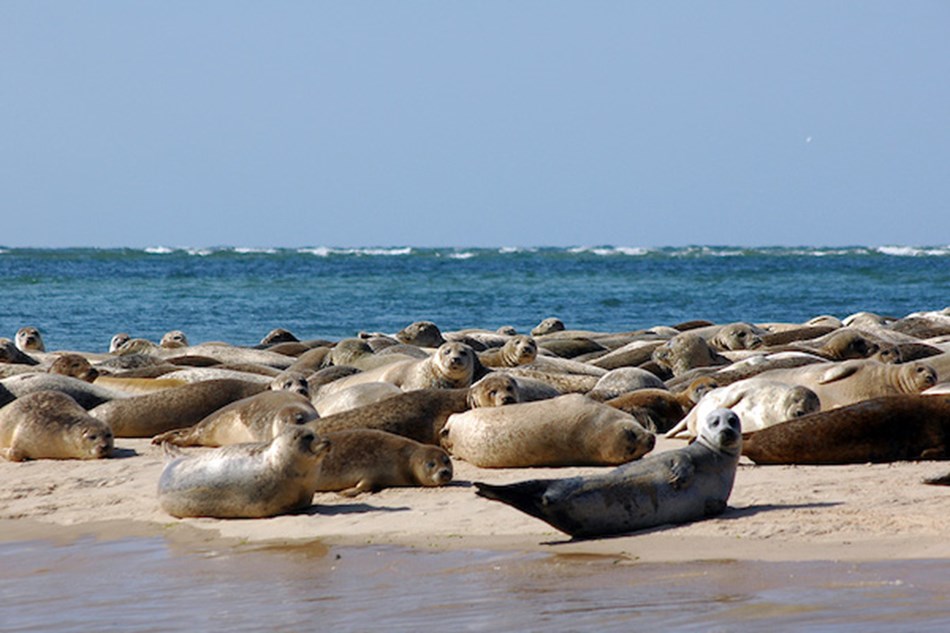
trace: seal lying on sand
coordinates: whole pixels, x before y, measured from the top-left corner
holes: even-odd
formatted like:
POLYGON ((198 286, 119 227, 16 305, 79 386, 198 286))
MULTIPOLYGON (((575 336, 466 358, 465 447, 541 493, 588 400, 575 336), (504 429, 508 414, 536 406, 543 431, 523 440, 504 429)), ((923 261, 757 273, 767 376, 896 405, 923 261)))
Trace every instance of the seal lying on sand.
POLYGON ((724 511, 733 486, 742 443, 741 428, 738 417, 727 409, 716 409, 702 422, 697 440, 684 448, 659 453, 619 467, 606 474, 562 479, 536 479, 508 485, 494 485, 474 481, 478 495, 503 502, 544 521, 575 538, 586 538, 631 532, 660 525, 682 523, 718 515, 724 511))
POLYGON ((113 434, 108 425, 92 417, 71 396, 55 391, 40 391, 22 396, 0 410, 0 456, 11 461, 21 461, 29 459, 95 459, 108 457, 113 449, 113 434))
POLYGON ((638 458, 652 450, 655 444, 655 435, 642 427, 632 415, 578 394, 568 394, 551 399, 491 408, 478 408, 450 416, 441 433, 442 445, 454 456, 481 468, 499 468, 545 466, 618 465, 638 458))
POLYGON ((261 518, 304 509, 311 505, 317 482, 320 462, 325 456, 330 443, 305 427, 287 427, 270 442, 239 444, 213 449, 199 455, 178 457, 166 465, 159 478, 158 497, 164 511, 176 517, 261 518))
POLYGON ((155 436, 152 440, 153 445, 165 442, 179 446, 219 446, 250 442, 271 441, 286 425, 301 425, 317 418, 317 412, 306 397, 290 391, 272 391, 268 390, 233 402, 216 410, 191 427, 172 430, 155 436))
POLYGON ((355 429, 328 433, 325 437, 331 443, 332 449, 321 463, 317 491, 337 491, 344 496, 354 496, 364 492, 374 492, 387 487, 404 486, 439 486, 450 482, 454 473, 451 458, 443 449, 386 432, 368 429, 355 429))
POLYGON ((820 464, 879 463, 907 460, 937 460, 950 458, 950 396, 897 395, 877 398, 830 410, 818 412, 759 431, 749 438, 743 448, 743 453, 758 464, 820 464))

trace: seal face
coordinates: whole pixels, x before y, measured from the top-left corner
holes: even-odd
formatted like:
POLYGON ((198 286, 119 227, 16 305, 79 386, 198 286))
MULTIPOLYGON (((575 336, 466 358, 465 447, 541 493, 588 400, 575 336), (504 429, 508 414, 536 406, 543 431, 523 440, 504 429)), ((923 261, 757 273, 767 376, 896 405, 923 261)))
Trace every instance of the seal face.
POLYGON ((733 485, 742 443, 741 426, 738 417, 727 409, 717 409, 703 421, 697 441, 683 448, 657 454, 619 467, 606 474, 562 479, 536 479, 508 485, 497 485, 475 482, 478 495, 508 504, 576 538, 586 538, 626 533, 667 524, 683 523, 717 515, 724 511, 733 485))
POLYGON ((20 351, 27 352, 42 352, 46 351, 41 334, 37 328, 32 326, 24 326, 19 329, 15 336, 15 342, 16 346, 20 351))
POLYGON ((197 456, 182 456, 166 464, 159 479, 158 496, 162 509, 175 517, 260 518, 301 510, 310 506, 316 488, 320 462, 331 444, 304 426, 287 427, 270 442, 241 444, 212 449, 197 456))
POLYGON ((57 356, 48 369, 48 373, 56 373, 73 377, 86 382, 93 383, 99 376, 99 371, 93 367, 87 359, 79 354, 70 353, 66 353, 57 356))
POLYGON ((108 457, 113 449, 113 434, 108 425, 90 416, 74 399, 63 393, 54 391, 38 391, 20 397, 0 410, 0 456, 11 461, 21 461, 29 459, 96 459, 108 457))
POLYGON ((173 330, 164 334, 160 341, 160 347, 167 349, 174 349, 188 347, 189 343, 185 334, 180 330, 173 330))

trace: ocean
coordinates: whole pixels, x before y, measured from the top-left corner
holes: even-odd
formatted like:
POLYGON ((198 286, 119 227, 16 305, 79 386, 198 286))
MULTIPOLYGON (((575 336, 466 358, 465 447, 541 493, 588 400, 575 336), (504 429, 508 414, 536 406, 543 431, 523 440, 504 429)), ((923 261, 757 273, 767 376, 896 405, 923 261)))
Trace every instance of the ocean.
POLYGON ((42 249, 0 248, 0 271, 5 299, 0 306, 0 336, 12 337, 22 325, 38 326, 49 350, 106 351, 111 337, 120 331, 157 341, 167 330, 182 329, 193 343, 215 340, 240 345, 254 345, 273 328, 283 327, 303 339, 340 339, 364 331, 395 332, 415 320, 430 320, 446 331, 473 327, 493 329, 508 324, 525 333, 545 317, 557 316, 571 329, 627 331, 701 318, 715 322, 802 322, 824 313, 841 318, 862 310, 899 317, 915 311, 942 309, 950 304, 950 246, 929 247, 755 248, 713 246, 646 248, 604 246, 581 248, 336 248, 252 249, 248 248, 42 249))

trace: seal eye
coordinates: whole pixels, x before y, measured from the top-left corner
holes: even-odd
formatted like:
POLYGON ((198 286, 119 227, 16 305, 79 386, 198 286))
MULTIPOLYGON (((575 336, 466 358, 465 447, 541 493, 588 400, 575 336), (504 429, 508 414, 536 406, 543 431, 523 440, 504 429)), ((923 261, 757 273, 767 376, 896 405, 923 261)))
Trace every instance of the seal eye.
POLYGON ((436 466, 436 462, 431 460, 426 463, 426 468, 430 470, 434 469, 436 466))

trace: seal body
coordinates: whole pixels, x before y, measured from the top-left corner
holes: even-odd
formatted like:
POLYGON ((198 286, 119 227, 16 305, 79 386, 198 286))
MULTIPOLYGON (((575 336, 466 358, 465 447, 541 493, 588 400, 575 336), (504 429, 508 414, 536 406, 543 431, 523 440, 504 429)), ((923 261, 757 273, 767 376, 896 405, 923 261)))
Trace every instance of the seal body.
POLYGON ((653 449, 655 436, 645 429, 629 414, 578 394, 569 394, 548 400, 513 404, 505 407, 481 408, 450 416, 441 434, 442 445, 454 456, 484 468, 585 465, 616 465, 636 459, 653 449))
POLYGON ((117 437, 150 437, 173 429, 187 427, 195 424, 218 409, 232 402, 265 391, 266 385, 231 379, 216 379, 185 385, 147 394, 114 400, 105 403, 90 410, 90 415, 108 423, 117 437))
POLYGON ((158 444, 165 442, 179 446, 219 446, 251 442, 271 441, 285 426, 301 425, 318 418, 317 411, 306 397, 290 391, 272 391, 268 390, 228 404, 213 412, 191 427, 169 431, 155 436, 151 443, 158 444))
POLYGON ((739 417, 727 409, 717 409, 703 421, 697 441, 683 448, 657 454, 619 467, 605 474, 558 479, 536 479, 508 485, 493 485, 476 481, 477 495, 501 501, 537 518, 576 538, 587 538, 631 532, 662 525, 688 522, 717 515, 724 511, 733 486, 742 443, 739 417))
POLYGON ((320 464, 320 473, 317 484, 317 491, 336 491, 345 496, 354 496, 363 492, 374 492, 387 487, 408 486, 440 486, 451 481, 453 474, 451 458, 443 449, 386 432, 368 429, 355 429, 328 433, 325 437, 330 441, 332 448, 320 464))
POLYGON ((320 464, 330 443, 305 427, 287 427, 270 442, 240 444, 216 448, 199 455, 178 457, 166 465, 161 474, 158 486, 158 498, 164 511, 176 517, 261 518, 304 509, 310 506, 316 487, 320 464))
POLYGON ((0 409, 0 456, 11 461, 21 461, 29 459, 95 459, 108 457, 113 449, 113 434, 108 425, 92 417, 71 396, 55 391, 39 391, 21 397, 0 409))
POLYGON ((752 435, 743 447, 743 453, 758 464, 823 464, 878 463, 905 460, 933 460, 950 458, 950 395, 900 395, 876 398, 826 411, 821 411, 762 430, 752 435))
POLYGON ((516 382, 506 375, 490 374, 467 389, 422 389, 401 393, 377 402, 322 417, 307 424, 319 433, 360 428, 368 428, 389 432, 421 442, 438 446, 440 442, 440 433, 450 415, 466 411, 474 407, 502 406, 516 402, 519 397, 516 382))
POLYGON ((742 420, 743 432, 748 434, 779 423, 819 411, 821 406, 818 396, 810 389, 804 386, 766 380, 739 381, 724 387, 715 388, 703 395, 699 401, 674 428, 667 432, 667 437, 687 436, 695 437, 699 420, 706 417, 714 408, 728 408, 735 412, 742 420))

